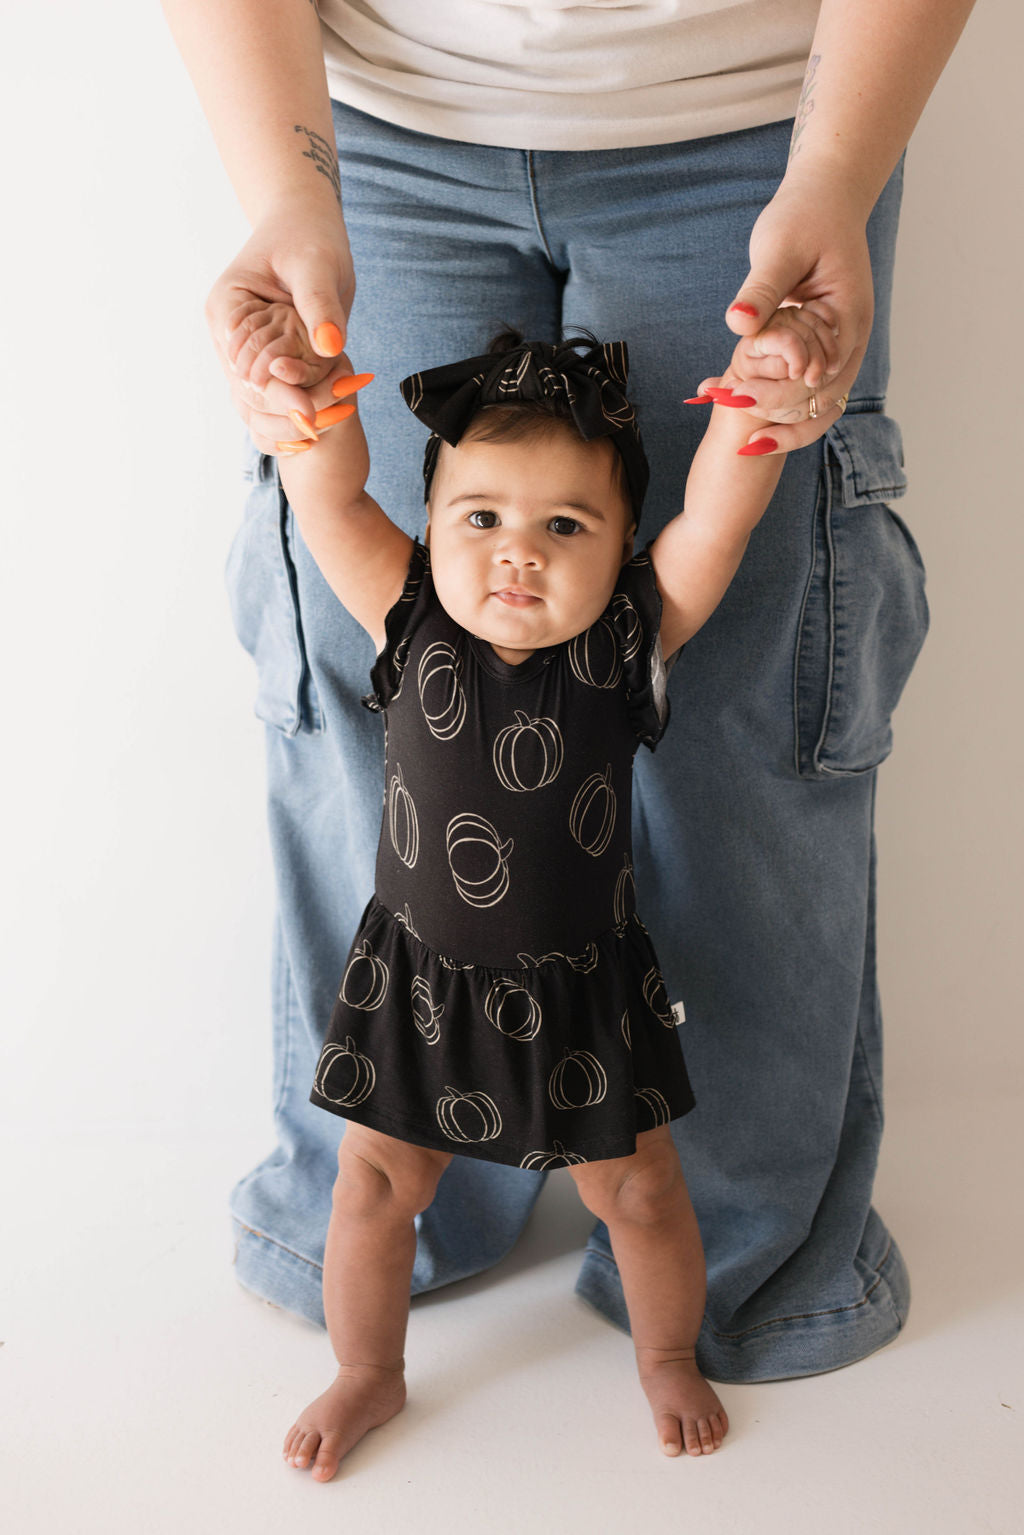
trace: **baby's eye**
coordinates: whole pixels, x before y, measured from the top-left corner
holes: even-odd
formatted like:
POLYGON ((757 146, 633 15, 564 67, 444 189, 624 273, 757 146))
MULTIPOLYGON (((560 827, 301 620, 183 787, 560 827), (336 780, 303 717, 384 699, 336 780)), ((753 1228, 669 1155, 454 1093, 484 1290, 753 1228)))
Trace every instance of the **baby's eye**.
POLYGON ((472 526, 480 528, 490 528, 496 525, 496 515, 493 511, 481 509, 471 512, 468 517, 468 520, 472 526), (475 520, 479 518, 492 520, 479 522, 475 520))
POLYGON ((552 531, 561 536, 570 536, 584 530, 582 526, 577 520, 567 516, 557 516, 552 519, 550 524, 552 531))

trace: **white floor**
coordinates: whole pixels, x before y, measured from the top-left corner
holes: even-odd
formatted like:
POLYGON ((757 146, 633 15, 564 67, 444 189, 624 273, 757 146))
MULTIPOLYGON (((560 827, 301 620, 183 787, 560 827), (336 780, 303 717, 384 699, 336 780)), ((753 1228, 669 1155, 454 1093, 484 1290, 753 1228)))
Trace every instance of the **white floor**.
POLYGON ((855 1366, 805 1380, 721 1389, 733 1426, 723 1451, 704 1462, 662 1457, 633 1367, 629 1340, 572 1293, 589 1222, 565 1170, 552 1173, 518 1248, 490 1272, 413 1301, 407 1349, 410 1394, 406 1410, 355 1448, 332 1484, 318 1485, 280 1460, 280 1440, 297 1411, 329 1382, 331 1365, 327 1335, 242 1291, 233 1275, 224 1195, 264 1145, 84 1136, 6 1148, 8 1248, 0 1518, 16 1535, 134 1535, 407 1530, 418 1535, 596 1535, 632 1531, 646 1520, 714 1535, 880 1531, 914 1535, 1024 1530, 1022 1243, 1019 1218, 1020 1104, 974 1105, 925 1105, 890 1114, 876 1200, 908 1258, 915 1289, 909 1325, 892 1346, 855 1366))

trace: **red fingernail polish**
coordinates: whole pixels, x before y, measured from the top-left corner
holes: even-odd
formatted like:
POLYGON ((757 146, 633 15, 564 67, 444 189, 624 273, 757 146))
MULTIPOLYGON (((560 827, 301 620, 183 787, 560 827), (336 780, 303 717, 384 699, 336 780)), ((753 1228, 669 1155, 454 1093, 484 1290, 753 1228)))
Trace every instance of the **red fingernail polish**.
POLYGON ((713 397, 707 394, 704 394, 685 399, 683 403, 715 403, 713 397))
POLYGON ((779 447, 777 441, 768 437, 749 443, 737 450, 738 455, 749 456, 761 455, 773 452, 779 447))
POLYGON ((726 399, 730 397, 732 393, 731 387, 727 386, 707 386, 705 392, 717 401, 719 397, 726 399))
POLYGON ((752 406, 758 402, 751 396, 730 394, 728 397, 724 397, 720 399, 716 398, 715 403, 726 406, 730 406, 740 408, 752 406))
POLYGON ((759 317, 759 311, 754 307, 744 302, 738 301, 730 306, 730 310, 735 310, 747 315, 754 317, 759 317))

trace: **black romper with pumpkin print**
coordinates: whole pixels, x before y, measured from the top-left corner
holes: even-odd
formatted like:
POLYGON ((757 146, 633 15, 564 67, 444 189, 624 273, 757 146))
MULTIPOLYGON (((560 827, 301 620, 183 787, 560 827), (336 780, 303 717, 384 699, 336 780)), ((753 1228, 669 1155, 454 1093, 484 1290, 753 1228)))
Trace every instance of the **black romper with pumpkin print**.
POLYGON ((666 675, 658 635, 662 609, 647 548, 624 565, 606 612, 585 632, 513 666, 450 618, 435 596, 428 549, 416 541, 402 595, 386 617, 386 645, 370 673, 374 691, 362 701, 385 717, 386 777, 375 887, 352 946, 316 1071, 313 1104, 408 1142, 534 1170, 633 1154, 636 1134, 688 1113, 694 1101, 672 1012, 651 941, 635 909, 630 826, 632 761, 641 741, 653 749, 667 725, 666 675))

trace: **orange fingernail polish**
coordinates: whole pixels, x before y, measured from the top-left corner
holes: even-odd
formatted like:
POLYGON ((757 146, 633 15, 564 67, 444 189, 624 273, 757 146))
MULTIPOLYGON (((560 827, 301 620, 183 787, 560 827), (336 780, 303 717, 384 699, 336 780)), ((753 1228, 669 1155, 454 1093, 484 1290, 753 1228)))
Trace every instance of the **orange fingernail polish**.
POLYGON ((289 411, 289 416, 296 428, 306 436, 314 441, 317 441, 317 432, 312 422, 304 414, 297 410, 289 411))
POLYGON ((331 355, 338 355, 344 348, 344 338, 338 327, 332 322, 324 322, 314 330, 314 340, 317 347, 322 351, 331 355))
POLYGON ((322 430, 354 414, 356 410, 355 405, 342 403, 337 405, 325 408, 316 413, 315 422, 317 429, 322 430))
POLYGON ((351 394, 357 391, 374 379, 375 375, 371 373, 362 373, 337 379, 332 386, 332 393, 337 399, 351 394))
POLYGON ((310 440, 303 440, 301 441, 288 441, 276 442, 275 446, 279 453, 289 456, 308 450, 314 445, 310 440))

